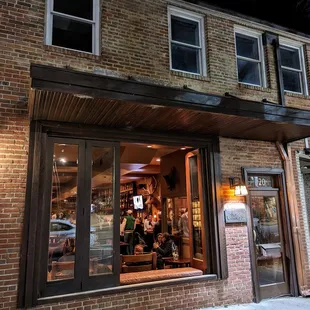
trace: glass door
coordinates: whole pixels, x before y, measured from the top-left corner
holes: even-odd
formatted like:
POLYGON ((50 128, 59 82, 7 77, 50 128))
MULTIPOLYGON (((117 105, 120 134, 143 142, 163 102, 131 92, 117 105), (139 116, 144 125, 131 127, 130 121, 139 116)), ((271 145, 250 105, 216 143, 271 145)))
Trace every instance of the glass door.
POLYGON ((203 185, 202 187, 203 179, 201 165, 201 156, 198 149, 186 154, 186 173, 187 195, 187 201, 188 209, 187 207, 189 227, 189 239, 191 258, 191 266, 192 266, 205 272, 207 268, 206 253, 206 230, 204 224, 205 223, 204 218, 205 217, 204 210, 205 210, 204 205, 203 185))
POLYGON ((279 203, 278 192, 276 189, 271 191, 250 191, 250 204, 255 257, 256 271, 256 285, 258 288, 257 300, 289 294, 289 289, 285 254, 281 216, 281 209, 279 203))

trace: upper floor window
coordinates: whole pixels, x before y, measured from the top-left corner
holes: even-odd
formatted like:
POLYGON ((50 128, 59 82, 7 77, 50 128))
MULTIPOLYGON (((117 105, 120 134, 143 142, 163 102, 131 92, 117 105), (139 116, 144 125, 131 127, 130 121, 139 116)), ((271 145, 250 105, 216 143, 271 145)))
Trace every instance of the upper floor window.
POLYGON ((169 8, 168 12, 169 24, 170 64, 170 69, 199 75, 206 75, 206 58, 205 51, 204 28, 204 19, 202 15, 175 8, 169 8))
POLYGON ((262 43, 261 34, 243 29, 235 29, 236 50, 237 64, 238 76, 238 80, 240 83, 254 85, 258 86, 265 87, 265 79, 264 64, 262 43))
POLYGON ((305 69, 305 65, 302 45, 291 44, 287 42, 280 39, 281 68, 283 80, 284 90, 290 92, 301 93, 307 95, 308 93, 306 78, 305 69))
POLYGON ((99 55, 99 30, 100 0, 77 0, 73 2, 68 0, 47 0, 46 34, 46 44, 95 54, 99 55))

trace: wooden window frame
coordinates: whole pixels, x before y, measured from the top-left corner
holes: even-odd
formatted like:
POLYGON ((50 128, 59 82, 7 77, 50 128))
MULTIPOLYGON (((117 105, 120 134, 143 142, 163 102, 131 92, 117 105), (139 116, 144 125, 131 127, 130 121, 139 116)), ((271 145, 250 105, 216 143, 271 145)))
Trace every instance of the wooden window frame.
MULTIPOLYGON (((101 280, 89 282, 75 274, 78 279, 71 288, 67 288, 70 280, 59 281, 47 285, 46 280, 47 255, 49 226, 49 210, 40 207, 50 199, 49 193, 43 195, 45 182, 51 182, 50 169, 46 164, 47 157, 51 159, 53 152, 51 141, 63 141, 76 144, 80 138, 81 147, 88 143, 96 146, 119 145, 117 141, 153 143, 161 143, 179 146, 188 145, 199 148, 205 153, 205 170, 204 177, 207 183, 207 196, 206 211, 208 222, 204 223, 209 232, 207 236, 208 250, 206 254, 211 255, 208 258, 207 275, 190 278, 168 280, 148 283, 142 283, 143 287, 153 287, 178 283, 216 279, 224 279, 228 277, 223 208, 220 195, 220 184, 221 180, 220 165, 219 142, 217 138, 190 136, 184 136, 180 141, 180 136, 164 134, 136 133, 130 133, 117 130, 104 130, 97 126, 83 126, 84 128, 70 124, 60 126, 56 123, 35 121, 31 123, 30 142, 30 151, 28 165, 26 200, 25 209, 25 221, 23 236, 18 297, 18 307, 28 307, 40 304, 73 299, 86 296, 126 291, 133 289, 138 285, 114 286, 119 283, 112 283, 107 282, 107 286, 102 285, 102 276, 95 276, 101 280)), ((119 207, 114 214, 115 221, 114 234, 119 235, 119 207)), ((114 241, 115 261, 119 260, 119 256, 117 243, 119 239, 115 237, 114 241)), ((85 162, 84 156, 91 156, 91 153, 79 152, 79 162, 85 162)), ((86 270, 81 275, 88 273, 88 264, 77 261, 76 268, 83 265, 86 270)), ((83 166, 79 171, 79 177, 84 173, 88 174, 87 178, 91 178, 91 171, 85 172, 83 166)), ((81 215, 82 210, 77 210, 77 226, 81 215)), ((86 201, 88 194, 78 198, 86 201)), ((85 244, 80 247, 80 252, 87 248, 85 244)), ((77 249, 76 260, 83 259, 78 257, 78 247, 77 249)), ((85 231, 86 227, 82 227, 79 232, 85 231)), ((119 202, 119 197, 116 193, 115 198, 119 202)), ((120 175, 118 170, 116 177, 120 175)), ((115 271, 119 276, 119 270, 115 271)), ((77 237, 79 233, 77 229, 77 237)))
POLYGON ((69 48, 61 46, 58 46, 57 47, 69 50, 90 54, 100 55, 100 27, 101 5, 100 0, 93 0, 93 19, 91 20, 59 12, 53 10, 54 4, 54 0, 46 0, 46 4, 45 33, 45 44, 47 45, 56 46, 52 44, 53 20, 53 16, 57 16, 71 20, 77 21, 86 24, 92 25, 92 52, 83 51, 69 48))
POLYGON ((207 65, 206 52, 205 33, 204 16, 200 14, 179 8, 168 6, 168 21, 169 49, 170 69, 171 71, 182 72, 187 74, 191 74, 199 76, 207 76, 207 65), (199 73, 195 73, 193 72, 174 69, 172 65, 172 49, 171 47, 172 43, 182 46, 190 47, 199 50, 199 73), (192 21, 198 22, 199 41, 199 45, 193 45, 184 43, 177 41, 172 40, 171 21, 171 16, 175 16, 192 21))

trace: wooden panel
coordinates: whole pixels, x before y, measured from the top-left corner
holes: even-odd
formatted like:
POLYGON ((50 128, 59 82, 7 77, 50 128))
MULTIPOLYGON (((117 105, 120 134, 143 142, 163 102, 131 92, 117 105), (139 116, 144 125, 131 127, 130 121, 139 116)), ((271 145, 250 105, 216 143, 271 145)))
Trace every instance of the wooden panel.
MULTIPOLYGON (((99 98, 94 99, 65 93, 36 90, 33 98, 32 109, 33 120, 42 120, 68 122, 93 125, 98 125, 107 128, 113 128, 131 130, 164 132, 169 132, 178 134, 183 133, 191 133, 203 135, 270 141, 289 141, 310 136, 310 126, 279 122, 263 119, 224 114, 171 107, 164 107, 142 104, 139 102, 131 102, 99 98)), ((310 124, 310 120, 306 121, 310 124)))

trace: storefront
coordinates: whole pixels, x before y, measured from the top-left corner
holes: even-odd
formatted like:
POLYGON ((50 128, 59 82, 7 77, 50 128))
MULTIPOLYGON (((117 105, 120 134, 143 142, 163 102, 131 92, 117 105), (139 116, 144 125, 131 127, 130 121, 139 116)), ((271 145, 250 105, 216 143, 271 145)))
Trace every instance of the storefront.
MULTIPOLYGON (((309 113, 274 105, 210 95, 179 89, 128 81, 45 66, 33 65, 31 70, 32 82, 30 105, 31 128, 24 235, 22 254, 24 263, 21 268, 19 298, 20 305, 27 306, 101 294, 105 295, 168 285, 199 282, 206 286, 211 281, 233 287, 228 273, 234 262, 233 254, 227 252, 227 233, 246 227, 249 235, 240 237, 251 258, 251 273, 256 301, 269 297, 289 294, 298 295, 294 255, 285 175, 280 159, 276 159, 277 149, 273 142, 283 143, 310 135, 309 113), (235 138, 246 145, 248 139, 268 142, 267 166, 274 166, 276 160, 278 168, 253 168, 244 160, 237 164, 221 157, 219 137, 235 138), (249 191, 249 196, 226 197, 227 193, 233 196, 234 187, 222 190, 223 178, 228 184, 226 170, 237 174, 249 191), (156 251, 157 232, 169 234, 175 246, 167 258, 156 251), (239 205, 248 217, 230 222, 225 211, 238 209, 239 205), (136 224, 126 226, 133 218, 136 224), (234 199, 230 205, 225 202, 234 199), (228 169, 229 164, 236 169, 228 169)), ((229 251, 235 247, 229 242, 229 251)), ((251 160, 257 165, 258 160, 251 160)))

